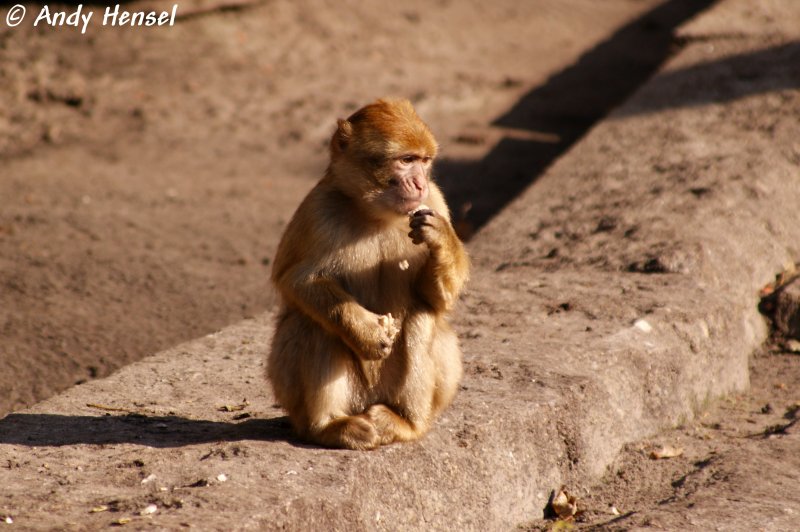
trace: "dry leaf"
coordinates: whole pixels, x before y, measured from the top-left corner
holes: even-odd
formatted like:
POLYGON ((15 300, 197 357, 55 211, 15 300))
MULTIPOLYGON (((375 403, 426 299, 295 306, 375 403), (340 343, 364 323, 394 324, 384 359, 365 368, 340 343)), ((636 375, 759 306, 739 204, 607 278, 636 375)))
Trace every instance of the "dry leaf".
POLYGON ((244 402, 238 405, 224 405, 218 408, 219 411, 226 412, 234 412, 244 410, 249 404, 248 400, 244 400, 244 402))
POLYGON ((651 459, 664 459, 677 457, 682 455, 684 451, 682 448, 666 445, 651 451, 650 456, 651 459))
POLYGON ((100 506, 93 507, 90 511, 90 513, 97 513, 106 511, 110 508, 109 507, 105 505, 98 505, 100 506))
POLYGON ((571 519, 577 512, 577 498, 567 492, 563 486, 562 487, 559 492, 555 495, 551 504, 556 515, 561 519, 571 519))
POLYGON ((798 271, 798 264, 789 263, 784 266, 783 271, 776 275, 774 282, 769 283, 762 288, 759 293, 760 297, 764 298, 772 294, 777 290, 788 284, 800 275, 798 271))

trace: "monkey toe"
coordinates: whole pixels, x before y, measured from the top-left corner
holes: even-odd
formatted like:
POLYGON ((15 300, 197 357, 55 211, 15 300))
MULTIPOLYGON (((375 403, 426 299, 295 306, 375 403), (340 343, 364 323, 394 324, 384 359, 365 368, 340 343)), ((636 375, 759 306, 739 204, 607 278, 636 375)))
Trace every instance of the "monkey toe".
POLYGON ((342 442, 344 447, 356 450, 367 450, 377 448, 381 443, 381 438, 374 424, 369 420, 361 416, 352 416, 347 418, 347 422, 342 431, 342 442))
POLYGON ((382 444, 386 444, 391 443, 395 440, 394 421, 395 414, 386 406, 382 404, 375 404, 370 407, 365 414, 366 418, 372 422, 380 438, 382 444))
POLYGON ((363 415, 349 416, 336 419, 312 435, 311 440, 328 447, 344 448, 355 450, 368 450, 376 448, 382 443, 375 425, 363 415))
POLYGON ((383 404, 374 404, 366 411, 365 415, 373 424, 380 438, 382 444, 387 444, 400 441, 410 441, 416 439, 426 431, 426 424, 416 424, 397 413, 389 407, 383 404))

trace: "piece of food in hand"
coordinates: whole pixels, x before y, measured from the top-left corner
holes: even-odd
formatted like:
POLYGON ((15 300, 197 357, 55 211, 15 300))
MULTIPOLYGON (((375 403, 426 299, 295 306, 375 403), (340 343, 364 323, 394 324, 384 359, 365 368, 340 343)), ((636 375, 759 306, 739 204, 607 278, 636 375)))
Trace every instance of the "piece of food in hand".
POLYGON ((410 216, 414 216, 417 212, 424 210, 432 210, 428 206, 424 204, 420 204, 418 207, 410 211, 409 211, 408 215, 410 216))

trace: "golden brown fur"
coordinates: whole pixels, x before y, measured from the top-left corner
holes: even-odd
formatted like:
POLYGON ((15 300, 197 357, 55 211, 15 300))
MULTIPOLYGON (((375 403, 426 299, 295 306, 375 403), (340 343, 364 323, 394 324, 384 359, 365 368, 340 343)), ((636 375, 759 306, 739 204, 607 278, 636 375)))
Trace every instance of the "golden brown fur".
POLYGON ((402 100, 378 100, 339 122, 330 144, 331 162, 325 175, 302 202, 283 235, 274 262, 272 279, 283 300, 266 369, 277 399, 289 415, 295 430, 304 438, 328 446, 367 450, 390 442, 416 439, 429 428, 435 416, 452 401, 461 377, 461 356, 456 335, 445 320, 468 276, 468 259, 453 229, 442 193, 430 179, 431 162, 437 151, 436 142, 409 102, 402 100), (428 208, 409 216, 424 201, 428 208))

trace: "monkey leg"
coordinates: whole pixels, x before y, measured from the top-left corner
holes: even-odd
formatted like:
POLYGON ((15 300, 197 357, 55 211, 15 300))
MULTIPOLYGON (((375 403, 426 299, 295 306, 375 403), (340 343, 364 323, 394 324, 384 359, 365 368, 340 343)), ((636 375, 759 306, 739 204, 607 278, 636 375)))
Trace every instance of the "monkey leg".
POLYGON ((379 385, 378 402, 367 409, 364 416, 374 424, 379 435, 381 444, 419 439, 429 429, 437 415, 449 405, 455 395, 462 374, 461 355, 456 335, 444 319, 434 313, 422 311, 408 315, 404 321, 403 348, 395 353, 399 357, 387 359, 382 367, 383 373, 379 385))
POLYGON ((306 394, 298 415, 289 415, 303 421, 304 425, 298 428, 299 432, 308 439, 325 446, 364 450, 391 443, 416 440, 428 431, 436 416, 453 401, 462 375, 461 354, 456 334, 443 319, 425 313, 410 317, 406 322, 407 334, 405 370, 411 373, 400 379, 400 366, 392 368, 392 360, 383 366, 385 380, 378 384, 389 404, 377 403, 366 408, 365 398, 367 394, 355 368, 353 358, 343 345, 332 351, 329 357, 315 357, 316 364, 304 366, 303 377, 306 394))
POLYGON ((448 407, 454 398, 463 375, 462 356, 457 335, 444 319, 438 319, 432 340, 430 353, 436 367, 436 382, 432 402, 432 414, 435 416, 448 407))
POLYGON ((382 443, 374 424, 362 415, 348 416, 334 419, 327 424, 311 433, 309 439, 324 446, 357 450, 367 450, 376 448, 382 443))
POLYGON ((395 442, 408 441, 417 439, 428 430, 429 426, 427 420, 422 419, 417 424, 400 415, 384 404, 373 404, 366 412, 365 417, 373 424, 379 439, 380 444, 387 444, 395 442))
POLYGON ((353 356, 344 344, 317 326, 307 317, 297 312, 285 311, 279 316, 267 365, 267 373, 277 399, 287 413, 296 432, 302 438, 325 446, 355 449, 372 449, 381 443, 374 425, 363 415, 352 415, 364 411, 366 405, 362 383, 356 372, 353 356))
POLYGON ((334 353, 330 358, 330 364, 318 364, 316 371, 311 368, 305 376, 306 384, 306 392, 302 418, 307 419, 307 426, 301 428, 303 434, 310 440, 325 446, 360 450, 373 449, 381 444, 381 439, 372 420, 363 414, 353 415, 352 412, 363 411, 360 384, 354 372, 351 358, 341 353, 334 353))

